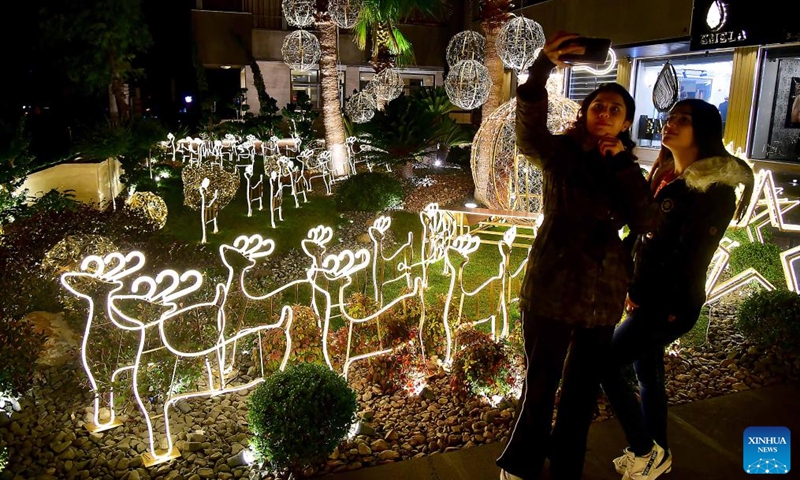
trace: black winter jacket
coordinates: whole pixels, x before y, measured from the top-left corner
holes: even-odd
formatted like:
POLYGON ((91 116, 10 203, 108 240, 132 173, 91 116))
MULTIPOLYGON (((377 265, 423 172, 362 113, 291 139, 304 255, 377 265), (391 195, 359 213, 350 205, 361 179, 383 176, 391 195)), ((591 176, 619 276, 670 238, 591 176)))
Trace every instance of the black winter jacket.
POLYGON ((543 171, 543 222, 534 240, 520 294, 520 308, 573 325, 585 327, 613 326, 621 319, 625 296, 630 283, 632 264, 630 249, 624 249, 618 233, 626 223, 634 234, 653 230, 658 217, 657 207, 639 166, 627 150, 611 158, 603 158, 596 149, 585 151, 576 139, 567 135, 552 135, 547 128, 548 101, 545 83, 554 65, 544 55, 540 55, 531 69, 528 81, 517 89, 516 126, 516 147, 543 171))
MULTIPOLYGON (((705 285, 708 268, 721 239, 731 222, 736 206, 735 187, 740 184, 752 182, 753 177, 752 170, 732 157, 711 157, 694 162, 679 176, 660 190, 656 197, 664 218, 655 231, 638 237, 634 248, 635 266, 634 278, 629 294, 632 301, 640 306, 647 305, 675 315, 695 311, 705 303, 706 295, 705 285)), ((666 173, 674 170, 671 160, 656 171, 651 181, 651 189, 655 191, 666 173)))

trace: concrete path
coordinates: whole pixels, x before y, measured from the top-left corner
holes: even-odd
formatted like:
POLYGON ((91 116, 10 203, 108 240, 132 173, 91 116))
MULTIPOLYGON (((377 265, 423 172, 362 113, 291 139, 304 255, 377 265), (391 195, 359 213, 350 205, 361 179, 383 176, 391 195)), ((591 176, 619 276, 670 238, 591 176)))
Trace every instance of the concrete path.
MULTIPOLYGON (((743 469, 742 451, 743 432, 749 426, 786 426, 792 433, 793 441, 800 442, 800 381, 760 388, 677 406, 670 409, 669 426, 670 445, 675 459, 671 473, 658 477, 668 480, 725 480, 758 478, 746 474, 743 469)), ((490 444, 467 449, 333 475, 333 480, 496 480, 500 474, 494 462, 504 445, 490 444)), ((611 459, 619 455, 626 444, 621 428, 615 419, 592 424, 583 480, 620 480, 620 475, 613 470, 611 459)), ((800 451, 795 446, 792 470, 781 478, 800 478, 800 451)), ((550 474, 545 471, 539 480, 550 480, 550 474)))

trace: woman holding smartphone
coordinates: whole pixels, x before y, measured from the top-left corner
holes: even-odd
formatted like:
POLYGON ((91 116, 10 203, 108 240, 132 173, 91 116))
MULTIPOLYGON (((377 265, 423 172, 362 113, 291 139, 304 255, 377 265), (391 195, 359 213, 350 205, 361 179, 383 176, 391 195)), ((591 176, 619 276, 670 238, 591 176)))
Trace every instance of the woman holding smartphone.
POLYGON ((497 463, 501 470, 500 479, 537 479, 546 458, 550 457, 552 478, 556 480, 579 480, 582 473, 588 431, 599 391, 600 365, 622 313, 630 277, 631 259, 620 238, 619 231, 627 224, 634 234, 653 230, 658 215, 646 182, 631 150, 633 145, 628 130, 634 117, 635 102, 620 84, 604 84, 587 96, 581 107, 574 125, 563 134, 553 135, 547 129, 548 99, 545 84, 553 68, 566 65, 559 59, 563 55, 582 54, 586 48, 580 44, 561 46, 566 41, 576 39, 578 35, 558 32, 548 40, 530 70, 528 81, 517 88, 517 148, 543 171, 543 221, 532 247, 520 294, 524 342, 527 368, 520 407, 510 439, 497 463), (561 381, 561 395, 554 428, 552 424, 556 391, 561 381))
POLYGON ((612 340, 607 371, 603 375, 602 386, 625 432, 629 447, 612 463, 625 480, 652 480, 671 469, 672 457, 667 440, 667 398, 664 376, 664 348, 694 327, 706 298, 705 283, 709 264, 737 208, 735 189, 742 184, 743 188, 736 218, 741 220, 752 194, 754 179, 752 169, 742 160, 729 154, 722 142, 722 120, 717 107, 702 100, 688 99, 679 102, 672 108, 662 130, 662 149, 648 177, 655 200, 660 207, 663 219, 658 228, 638 238, 634 249, 635 263, 634 277, 626 302, 627 318, 617 327, 612 340), (641 405, 623 374, 623 369, 632 363, 638 379, 641 405))

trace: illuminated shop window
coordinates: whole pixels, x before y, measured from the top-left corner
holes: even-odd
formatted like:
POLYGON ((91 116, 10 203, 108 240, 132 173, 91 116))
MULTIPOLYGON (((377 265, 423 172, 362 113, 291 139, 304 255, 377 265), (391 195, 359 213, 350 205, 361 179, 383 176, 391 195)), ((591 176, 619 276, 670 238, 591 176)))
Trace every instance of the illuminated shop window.
POLYGON ((727 101, 730 89, 733 63, 733 52, 728 52, 710 55, 689 55, 676 57, 641 60, 637 62, 635 82, 632 92, 636 101, 636 111, 633 128, 633 138, 639 147, 660 148, 661 122, 666 117, 666 113, 659 113, 653 104, 652 97, 653 86, 666 61, 670 60, 677 74, 680 93, 678 99, 693 98, 701 99, 719 107, 724 123, 727 115, 727 101))

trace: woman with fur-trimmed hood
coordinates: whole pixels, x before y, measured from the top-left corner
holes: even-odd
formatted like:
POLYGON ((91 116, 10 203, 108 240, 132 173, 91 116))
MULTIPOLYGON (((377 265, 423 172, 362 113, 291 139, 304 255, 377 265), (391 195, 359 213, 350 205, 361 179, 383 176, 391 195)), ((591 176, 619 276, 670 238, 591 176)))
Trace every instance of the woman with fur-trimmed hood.
POLYGON ((721 116, 715 106, 699 99, 687 99, 677 103, 670 112, 662 131, 662 150, 648 177, 654 197, 661 210, 662 220, 654 231, 637 237, 634 249, 634 275, 626 303, 627 318, 614 330, 608 371, 604 378, 602 386, 625 432, 629 446, 613 463, 624 479, 651 480, 671 469, 672 455, 667 442, 667 397, 664 378, 664 347, 692 329, 706 300, 705 285, 708 267, 721 239, 734 216, 740 222, 752 194, 754 178, 752 170, 746 162, 728 153, 723 144, 721 116), (639 382, 641 406, 623 374, 623 369, 632 362, 639 382), (736 189, 744 186, 737 208, 736 189), (662 450, 661 458, 650 458, 662 450))

